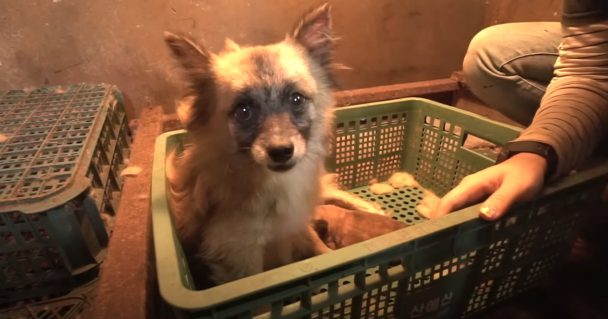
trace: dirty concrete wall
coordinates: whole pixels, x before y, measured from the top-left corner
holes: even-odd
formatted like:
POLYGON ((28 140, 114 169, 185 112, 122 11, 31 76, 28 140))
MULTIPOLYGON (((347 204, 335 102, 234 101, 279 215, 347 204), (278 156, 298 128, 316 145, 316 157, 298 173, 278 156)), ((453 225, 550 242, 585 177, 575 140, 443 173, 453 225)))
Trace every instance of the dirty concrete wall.
MULTIPOLYGON (((179 78, 162 40, 162 31, 167 30, 181 31, 203 40, 212 52, 221 49, 225 37, 230 37, 242 44, 260 44, 281 40, 303 11, 322 2, 318 0, 297 1, 205 0, 2 0, 0 15, 0 89, 16 88, 79 82, 102 82, 118 84, 132 104, 131 117, 147 105, 162 104, 169 113, 179 89, 179 78)), ((448 77, 453 70, 458 70, 469 40, 486 22, 488 7, 486 0, 357 0, 333 0, 335 33, 341 38, 335 53, 336 60, 354 69, 337 73, 338 81, 344 89, 448 77)))
POLYGON ((486 5, 485 24, 486 26, 504 23, 513 22, 542 21, 560 21, 563 0, 536 0, 532 1, 526 0, 487 0, 486 5))

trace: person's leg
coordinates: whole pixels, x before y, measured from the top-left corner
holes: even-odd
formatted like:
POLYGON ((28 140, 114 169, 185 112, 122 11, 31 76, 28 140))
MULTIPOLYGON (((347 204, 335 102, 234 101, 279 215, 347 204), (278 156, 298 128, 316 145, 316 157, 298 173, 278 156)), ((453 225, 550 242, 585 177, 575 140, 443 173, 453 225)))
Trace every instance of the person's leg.
POLYGON ((559 22, 527 22, 525 23, 512 23, 492 26, 480 31, 471 41, 463 63, 463 70, 465 81, 473 93, 490 107, 494 108, 512 119, 524 125, 528 125, 533 117, 548 84, 553 76, 553 67, 558 55, 558 48, 561 38, 561 26, 559 22))

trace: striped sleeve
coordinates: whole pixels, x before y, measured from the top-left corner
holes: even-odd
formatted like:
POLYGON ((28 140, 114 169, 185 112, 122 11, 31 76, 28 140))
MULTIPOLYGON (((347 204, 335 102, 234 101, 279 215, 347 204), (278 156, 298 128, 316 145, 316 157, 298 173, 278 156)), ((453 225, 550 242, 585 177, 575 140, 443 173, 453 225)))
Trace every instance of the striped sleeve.
POLYGON ((549 85, 538 110, 531 124, 516 140, 534 141, 541 142, 551 145, 555 149, 558 159, 557 167, 552 178, 557 178, 563 176, 586 160, 608 134, 608 21, 586 26, 564 26, 563 31, 563 36, 560 48, 560 53, 555 65, 554 78, 549 85))

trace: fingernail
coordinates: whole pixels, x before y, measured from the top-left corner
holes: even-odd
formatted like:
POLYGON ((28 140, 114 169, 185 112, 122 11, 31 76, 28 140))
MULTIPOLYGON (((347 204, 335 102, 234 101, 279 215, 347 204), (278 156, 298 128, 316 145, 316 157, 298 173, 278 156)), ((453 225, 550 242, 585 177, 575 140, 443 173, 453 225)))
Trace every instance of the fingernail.
POLYGON ((481 206, 480 213, 482 214, 488 218, 492 219, 495 214, 495 210, 493 207, 487 206, 483 206, 482 208, 481 206))

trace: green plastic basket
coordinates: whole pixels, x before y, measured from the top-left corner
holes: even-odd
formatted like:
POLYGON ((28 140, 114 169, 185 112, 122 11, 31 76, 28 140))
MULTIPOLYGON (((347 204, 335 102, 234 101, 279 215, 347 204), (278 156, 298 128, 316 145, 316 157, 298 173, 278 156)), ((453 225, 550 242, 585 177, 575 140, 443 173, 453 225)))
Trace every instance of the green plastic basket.
POLYGON ((518 129, 429 100, 409 98, 337 109, 333 153, 327 164, 329 169, 339 173, 342 184, 361 196, 380 203, 398 219, 412 226, 349 247, 205 290, 194 290, 186 261, 175 234, 166 197, 165 158, 168 151, 183 144, 184 131, 167 132, 157 139, 152 186, 153 232, 160 295, 183 318, 453 318, 470 316, 537 284, 569 249, 588 205, 595 203, 608 176, 608 163, 593 166, 544 189, 542 195, 532 203, 518 206, 498 222, 485 222, 477 217, 478 205, 466 208, 435 220, 426 220, 415 214, 415 206, 421 198, 419 190, 414 188, 399 190, 387 195, 372 195, 366 185, 371 178, 385 179, 396 171, 410 171, 422 185, 441 195, 453 187, 465 176, 493 164, 492 154, 465 147, 465 141, 472 135, 500 146, 518 135, 518 129), (402 260, 401 265, 391 266, 395 260, 402 260))
POLYGON ((64 294, 73 288, 96 277, 108 243, 108 236, 100 215, 102 211, 112 212, 116 210, 122 185, 121 171, 128 156, 131 138, 122 97, 116 87, 102 84, 76 84, 64 87, 45 87, 30 91, 18 90, 0 91, 0 132, 3 137, 0 143, 0 308, 64 294))

